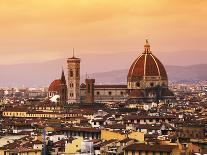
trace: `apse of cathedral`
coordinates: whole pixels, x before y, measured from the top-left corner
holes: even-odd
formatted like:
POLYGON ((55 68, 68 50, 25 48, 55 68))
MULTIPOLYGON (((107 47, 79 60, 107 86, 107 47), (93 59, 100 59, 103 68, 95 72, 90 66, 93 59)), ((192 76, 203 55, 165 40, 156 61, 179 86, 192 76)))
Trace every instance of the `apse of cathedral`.
POLYGON ((56 104, 62 106, 63 106, 68 102, 67 91, 67 85, 63 69, 62 71, 61 78, 59 79, 54 80, 50 85, 48 89, 48 93, 47 97, 51 100, 50 101, 58 103, 56 104))
MULTIPOLYGON (((171 103, 174 99, 174 94, 169 90, 168 85, 168 79, 166 71, 164 66, 152 52, 148 40, 146 40, 143 51, 134 61, 129 69, 127 77, 127 85, 95 85, 95 79, 86 79, 84 83, 80 84, 80 59, 73 56, 67 60, 68 72, 68 84, 66 88, 65 76, 63 71, 60 81, 53 81, 50 86, 56 84, 56 88, 60 89, 55 92, 60 96, 60 101, 64 103, 68 96, 68 103, 80 103, 84 104, 103 103, 115 103, 136 104, 134 105, 145 103, 143 104, 158 103, 171 103)), ((50 90, 49 88, 49 96, 54 95, 50 90)))

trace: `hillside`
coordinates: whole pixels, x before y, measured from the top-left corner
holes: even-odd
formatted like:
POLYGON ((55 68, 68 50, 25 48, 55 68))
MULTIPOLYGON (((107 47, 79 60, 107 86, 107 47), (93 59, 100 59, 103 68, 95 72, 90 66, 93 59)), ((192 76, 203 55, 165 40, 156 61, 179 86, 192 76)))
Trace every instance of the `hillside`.
MULTIPOLYGON (((207 64, 199 64, 201 65, 183 66, 166 66, 166 68, 169 80, 173 82, 193 82, 207 80, 207 64)), ((112 83, 110 84, 119 83, 126 83, 128 71, 127 69, 122 69, 124 70, 116 70, 107 72, 97 73, 90 75, 90 77, 95 77, 96 79, 96 83, 112 83)), ((84 78, 86 77, 81 77, 84 78)))
MULTIPOLYGON (((39 63, 32 63, 12 65, 0 65, 0 86, 3 87, 7 86, 10 87, 23 86, 35 87, 44 86, 48 86, 52 80, 60 77, 62 65, 66 71, 66 64, 65 66, 66 59, 58 59, 56 60, 39 63)), ((166 66, 167 73, 170 81, 192 82, 193 81, 207 80, 207 64, 199 64, 201 65, 184 66, 186 67, 180 66, 166 66)), ((127 69, 119 69, 105 72, 104 69, 100 69, 100 71, 88 75, 92 78, 96 78, 96 83, 101 83, 116 84, 125 83, 127 75, 127 69)), ((91 69, 92 61, 87 61, 91 64, 85 66, 86 62, 83 63, 81 67, 81 74, 82 72, 81 81, 83 81, 86 76, 86 71, 91 69)))

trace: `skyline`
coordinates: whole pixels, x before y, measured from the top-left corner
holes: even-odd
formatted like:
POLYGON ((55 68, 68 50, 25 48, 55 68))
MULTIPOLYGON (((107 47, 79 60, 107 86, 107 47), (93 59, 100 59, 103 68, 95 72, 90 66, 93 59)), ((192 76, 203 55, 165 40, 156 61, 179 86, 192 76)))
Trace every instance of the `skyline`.
POLYGON ((203 0, 177 1, 167 1, 161 0, 157 3, 151 0, 145 1, 131 1, 127 3, 124 1, 99 1, 95 0, 89 1, 80 0, 74 1, 43 1, 37 0, 25 1, 21 0, 13 1, 10 0, 6 1, 1 1, 0 11, 1 15, 0 20, 0 36, 1 64, 35 63, 62 58, 71 57, 73 47, 79 57, 89 55, 106 55, 105 57, 121 53, 124 57, 128 54, 136 57, 143 49, 144 40, 148 38, 155 55, 160 56, 164 64, 172 65, 171 55, 179 53, 183 58, 187 54, 187 60, 180 61, 180 65, 185 65, 198 64, 192 59, 197 55, 197 62, 206 63, 204 58, 207 52, 207 47, 205 40, 207 33, 204 29, 207 25, 207 22, 203 21, 207 16, 206 6, 207 2, 203 0))
POLYGON ((198 155, 207 154, 207 46, 206 42, 207 34, 207 0, 75 0, 0 0, 0 110, 0 154, 15 155, 25 154, 36 155, 58 155, 62 154, 91 155, 133 155, 138 154, 146 155, 150 154, 177 155, 198 155))

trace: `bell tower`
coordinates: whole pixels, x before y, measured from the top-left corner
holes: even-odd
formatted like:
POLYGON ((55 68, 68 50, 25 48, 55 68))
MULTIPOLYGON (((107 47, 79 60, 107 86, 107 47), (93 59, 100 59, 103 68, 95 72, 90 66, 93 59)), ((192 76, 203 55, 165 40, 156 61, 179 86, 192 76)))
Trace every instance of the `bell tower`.
POLYGON ((75 57, 74 54, 74 48, 73 51, 73 57, 69 58, 68 58, 67 62, 68 66, 68 99, 69 103, 80 103, 80 59, 75 57))

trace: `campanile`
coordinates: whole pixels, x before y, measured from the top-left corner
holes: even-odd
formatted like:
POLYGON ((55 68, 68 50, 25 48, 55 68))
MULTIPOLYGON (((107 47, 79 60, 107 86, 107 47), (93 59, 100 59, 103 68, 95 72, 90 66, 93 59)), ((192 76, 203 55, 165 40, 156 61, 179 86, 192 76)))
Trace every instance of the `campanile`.
POLYGON ((80 59, 75 57, 73 53, 73 57, 69 58, 68 58, 67 62, 68 66, 68 97, 69 103, 79 103, 80 101, 80 59))

